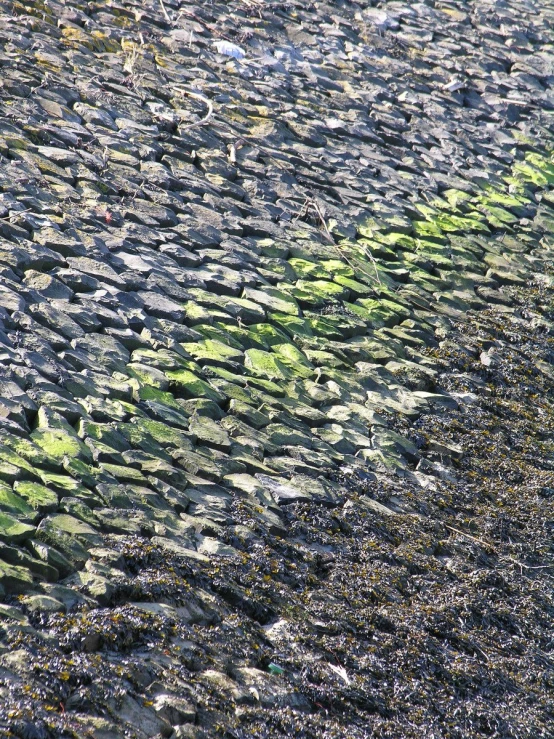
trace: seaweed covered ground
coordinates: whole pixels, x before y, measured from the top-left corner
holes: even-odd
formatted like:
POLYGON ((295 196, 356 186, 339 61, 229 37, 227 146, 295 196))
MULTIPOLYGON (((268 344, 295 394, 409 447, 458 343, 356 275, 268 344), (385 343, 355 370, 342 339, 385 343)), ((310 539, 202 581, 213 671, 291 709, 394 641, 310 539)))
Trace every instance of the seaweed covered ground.
POLYGON ((553 739, 554 723, 554 4, 551 0, 336 2, 128 0, 0 0, 0 736, 24 739, 279 739, 553 739))

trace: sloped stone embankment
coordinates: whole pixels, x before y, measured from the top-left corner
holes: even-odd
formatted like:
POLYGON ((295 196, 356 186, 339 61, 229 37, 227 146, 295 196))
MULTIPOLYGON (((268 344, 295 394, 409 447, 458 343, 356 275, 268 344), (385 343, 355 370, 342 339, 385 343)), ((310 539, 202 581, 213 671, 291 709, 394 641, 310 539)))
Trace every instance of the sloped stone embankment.
POLYGON ((0 0, 0 735, 24 738, 213 737, 417 737, 546 739, 553 736, 552 585, 553 408, 554 100, 554 4, 549 1, 307 2, 134 0, 92 1, 0 0))

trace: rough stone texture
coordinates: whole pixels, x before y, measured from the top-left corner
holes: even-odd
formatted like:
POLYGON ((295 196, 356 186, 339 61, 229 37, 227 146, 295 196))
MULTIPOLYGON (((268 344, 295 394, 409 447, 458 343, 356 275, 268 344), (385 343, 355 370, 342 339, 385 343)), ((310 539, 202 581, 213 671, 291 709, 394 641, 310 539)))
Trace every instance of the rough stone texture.
POLYGON ((552 585, 554 230, 554 3, 550 0, 465 0, 304 2, 137 0, 0 0, 0 735, 14 737, 233 737, 548 738, 553 736, 552 585))

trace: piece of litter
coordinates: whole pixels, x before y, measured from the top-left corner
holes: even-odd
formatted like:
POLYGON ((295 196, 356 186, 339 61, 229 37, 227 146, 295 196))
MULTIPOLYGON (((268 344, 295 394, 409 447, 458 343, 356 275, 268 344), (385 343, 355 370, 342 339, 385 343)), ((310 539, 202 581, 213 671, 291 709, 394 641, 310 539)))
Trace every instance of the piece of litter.
POLYGON ((465 83, 459 80, 454 79, 448 83, 443 86, 444 91, 453 92, 457 91, 461 89, 465 86, 465 83))
POLYGON ((276 664, 271 662, 272 663, 269 663, 267 668, 269 672, 275 675, 280 675, 284 673, 284 669, 276 664))
POLYGON ((336 666, 328 663, 328 667, 336 673, 347 685, 351 685, 351 681, 344 667, 336 666))
POLYGON ((219 41, 214 44, 216 48, 218 53, 224 55, 232 57, 237 59, 241 59, 246 56, 246 52, 240 47, 234 44, 227 41, 219 41))

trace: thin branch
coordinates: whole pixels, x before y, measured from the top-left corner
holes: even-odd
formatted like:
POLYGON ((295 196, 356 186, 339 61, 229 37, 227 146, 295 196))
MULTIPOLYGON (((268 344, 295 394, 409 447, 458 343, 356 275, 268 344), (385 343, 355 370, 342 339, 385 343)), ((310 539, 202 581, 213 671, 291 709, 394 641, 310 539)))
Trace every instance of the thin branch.
POLYGON ((172 23, 171 19, 165 7, 163 0, 159 0, 161 8, 166 20, 169 24, 173 24, 172 23))
MULTIPOLYGON (((451 531, 463 536, 492 550, 496 553, 498 553, 497 547, 492 543, 466 533, 445 523, 445 527, 451 531)), ((510 556, 504 557, 509 561, 521 568, 529 570, 539 570, 552 568, 554 565, 533 566, 527 565, 510 556)))
POLYGON ((180 132, 191 130, 191 129, 205 125, 213 116, 214 110, 212 102, 206 96, 184 89, 177 89, 177 92, 190 97, 204 103, 208 107, 208 111, 205 117, 198 121, 183 127, 179 126, 180 132))

